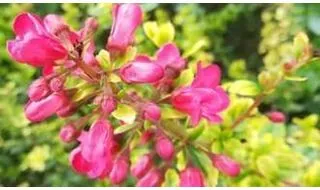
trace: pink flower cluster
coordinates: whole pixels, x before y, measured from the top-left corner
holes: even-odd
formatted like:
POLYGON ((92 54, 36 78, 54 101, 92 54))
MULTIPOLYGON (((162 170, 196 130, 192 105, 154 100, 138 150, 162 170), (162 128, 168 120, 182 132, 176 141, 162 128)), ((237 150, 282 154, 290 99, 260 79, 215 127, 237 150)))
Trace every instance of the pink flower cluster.
MULTIPOLYGON (((128 91, 120 98, 117 94, 122 90, 120 86, 111 84, 108 78, 110 73, 103 70, 95 56, 94 34, 98 27, 98 21, 94 18, 88 18, 81 30, 75 32, 59 15, 48 15, 43 19, 36 15, 29 13, 22 13, 14 19, 13 28, 16 38, 7 42, 7 50, 13 59, 43 69, 43 76, 33 82, 28 89, 29 100, 25 107, 25 115, 31 122, 40 122, 54 115, 61 117, 68 117, 68 123, 61 128, 60 135, 61 140, 66 143, 77 141, 78 145, 73 150, 70 155, 70 163, 76 172, 93 179, 101 179, 108 178, 114 184, 122 184, 130 174, 137 179, 136 186, 160 186, 164 179, 164 174, 175 158, 176 150, 176 144, 160 126, 162 125, 161 108, 160 104, 171 104, 176 109, 187 114, 191 119, 191 125, 196 126, 202 118, 218 124, 223 119, 218 115, 229 106, 229 100, 227 94, 219 85, 221 76, 220 68, 214 64, 205 67, 199 61, 196 75, 191 85, 176 89, 173 82, 187 66, 187 60, 182 57, 179 48, 173 43, 166 43, 152 56, 138 54, 134 59, 127 62, 119 69, 115 69, 112 73, 119 76, 124 84, 150 84, 162 98, 164 96, 171 97, 162 102, 158 99, 148 99, 136 92, 128 91), (134 109, 137 114, 133 129, 137 129, 141 132, 140 141, 137 146, 152 146, 150 152, 140 157, 136 163, 131 163, 130 153, 132 144, 131 143, 130 131, 125 133, 115 133, 115 126, 124 126, 129 125, 123 121, 115 119, 112 114, 117 108, 119 104, 126 104, 134 109), (69 77, 79 79, 85 82, 87 86, 95 88, 79 100, 73 100, 74 95, 81 92, 81 88, 67 86, 66 82, 69 77), (92 109, 90 113, 83 115, 77 111, 90 103, 92 109), (142 127, 146 120, 152 124, 151 128, 146 129, 142 127), (165 164, 160 166, 157 160, 161 160, 165 164)), ((134 46, 135 31, 143 21, 143 13, 141 7, 136 4, 118 4, 113 6, 113 24, 105 48, 110 53, 111 63, 126 54, 130 46, 134 46)), ((180 172, 180 186, 205 186, 205 175, 201 169, 189 162, 187 168, 180 172)), ((225 155, 210 155, 214 166, 223 173, 232 177, 237 176, 240 172, 240 165, 225 155)))

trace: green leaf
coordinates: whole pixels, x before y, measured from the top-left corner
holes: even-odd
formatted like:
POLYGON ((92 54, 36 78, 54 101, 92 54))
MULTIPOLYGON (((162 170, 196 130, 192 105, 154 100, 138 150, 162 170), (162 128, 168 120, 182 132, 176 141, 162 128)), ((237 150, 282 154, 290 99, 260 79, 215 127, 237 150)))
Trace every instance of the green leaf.
POLYGON ((231 78, 238 79, 245 78, 247 77, 247 73, 246 64, 245 60, 241 59, 237 60, 236 60, 232 62, 228 69, 228 74, 231 78))
POLYGON ((135 120, 136 116, 136 111, 131 107, 127 105, 123 104, 118 104, 117 108, 116 110, 112 112, 112 116, 119 120, 121 120, 128 124, 132 124, 135 120))
POLYGON ((175 31, 174 27, 172 23, 168 21, 169 22, 161 23, 160 26, 157 22, 153 21, 149 21, 149 22, 144 23, 143 27, 144 31, 147 36, 153 43, 159 47, 166 43, 171 42, 173 41, 175 33, 175 31))
POLYGON ((161 118, 164 119, 180 119, 185 117, 187 116, 183 113, 178 111, 172 107, 170 106, 162 106, 161 109, 161 118))
POLYGON ((176 87, 180 87, 187 86, 191 84, 194 78, 194 73, 192 69, 193 68, 189 68, 184 70, 183 70, 179 76, 175 81, 175 85, 176 87))
POLYGON ((159 47, 166 43, 171 42, 173 41, 175 33, 175 30, 173 24, 171 22, 168 22, 160 24, 159 28, 159 32, 158 34, 155 42, 158 47, 159 47))
POLYGON ((200 123, 198 126, 191 128, 187 129, 188 136, 188 140, 192 141, 198 138, 203 132, 205 128, 205 124, 204 123, 200 123))
POLYGON ((73 102, 77 102, 87 97, 93 93, 96 89, 96 86, 88 85, 84 85, 71 97, 73 98, 71 98, 73 102))
POLYGON ((304 129, 310 129, 316 127, 317 122, 318 124, 319 116, 316 114, 312 114, 308 116, 303 118, 293 118, 293 123, 304 129))
POLYGON ((293 50, 296 57, 297 58, 298 58, 302 55, 303 55, 305 48, 309 45, 309 41, 308 37, 305 33, 301 32, 297 34, 294 39, 293 46, 293 50))
POLYGON ((275 160, 270 156, 266 156, 260 156, 256 161, 258 171, 264 176, 269 179, 276 179, 278 177, 279 169, 275 160))
POLYGON ((114 130, 114 134, 120 134, 124 133, 128 131, 136 126, 136 123, 132 123, 134 124, 128 124, 122 125, 118 127, 114 130))
POLYGON ((232 93, 244 96, 255 96, 259 94, 261 90, 257 83, 251 81, 245 80, 237 80, 230 85, 228 89, 229 92, 232 93))
POLYGON ((306 77, 292 76, 285 76, 285 80, 298 82, 302 82, 307 80, 307 78, 306 77))
POLYGON ((187 58, 192 55, 196 53, 202 48, 208 45, 208 44, 207 40, 203 39, 200 39, 200 40, 196 42, 193 46, 186 51, 183 55, 184 58, 187 58))
POLYGON ((187 164, 187 159, 184 151, 181 151, 177 153, 177 164, 176 166, 179 171, 180 171, 184 170, 187 164))
POLYGON ((315 161, 307 170, 303 177, 303 182, 305 186, 319 187, 320 185, 320 161, 315 161))
POLYGON ((164 187, 175 187, 179 186, 179 176, 177 172, 175 171, 177 170, 172 169, 168 169, 165 174, 165 179, 163 184, 161 185, 164 187))
POLYGON ((103 69, 104 71, 108 72, 112 71, 112 64, 110 59, 110 55, 109 52, 103 49, 101 50, 100 51, 96 57, 96 58, 100 65, 103 69))
POLYGON ((109 76, 109 78, 110 82, 115 83, 121 82, 122 81, 120 77, 117 75, 113 73, 112 72, 109 76))

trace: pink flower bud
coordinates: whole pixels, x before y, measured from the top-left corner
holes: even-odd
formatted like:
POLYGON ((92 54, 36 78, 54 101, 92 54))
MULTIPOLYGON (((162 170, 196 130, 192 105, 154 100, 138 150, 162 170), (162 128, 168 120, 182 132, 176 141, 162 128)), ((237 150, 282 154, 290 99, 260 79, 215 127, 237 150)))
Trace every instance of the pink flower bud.
POLYGON ((142 114, 143 118, 149 120, 153 122, 155 122, 159 120, 161 116, 161 111, 159 107, 155 104, 151 102, 144 104, 142 108, 142 114))
POLYGON ((67 124, 66 126, 62 127, 59 134, 60 138, 63 142, 67 143, 71 142, 71 141, 76 139, 80 134, 79 130, 78 132, 77 130, 73 124, 67 124))
POLYGON ((286 118, 286 116, 281 112, 277 111, 273 111, 268 113, 267 112, 267 116, 272 122, 277 123, 281 123, 285 122, 286 118))
POLYGON ((133 43, 135 30, 136 30, 138 26, 142 23, 143 15, 143 14, 142 10, 140 6, 136 4, 116 4, 113 8, 112 13, 113 11, 113 25, 112 23, 111 33, 109 37, 107 47, 111 52, 114 51, 125 52, 127 47, 133 43))
POLYGON ((56 111, 60 109, 61 107, 65 105, 66 99, 65 95, 61 93, 53 93, 47 97, 42 99, 41 100, 36 102, 30 101, 25 107, 25 114, 28 119, 33 122, 38 122, 43 120, 47 118, 56 113, 56 111))
POLYGON ((157 170, 154 170, 150 171, 143 177, 137 182, 136 186, 139 187, 155 187, 160 186, 163 180, 163 177, 161 172, 157 170))
POLYGON ((28 95, 31 101, 37 101, 45 97, 49 94, 50 91, 48 87, 47 81, 44 78, 40 78, 34 81, 33 82, 28 89, 28 95))
POLYGON ((68 117, 72 115, 76 110, 76 108, 73 104, 72 102, 68 102, 67 104, 58 110, 57 110, 56 114, 60 117, 68 117))
POLYGON ((231 177, 235 177, 240 173, 241 167, 239 163, 238 163, 226 156, 221 154, 216 154, 212 156, 212 161, 214 166, 221 172, 231 177))
POLYGON ((124 66, 120 69, 120 75, 123 80, 128 83, 153 83, 159 81, 164 75, 164 70, 160 65, 156 64, 147 57, 143 56, 138 56, 135 60, 130 62, 124 66))
POLYGON ((109 114, 115 110, 117 105, 117 103, 114 97, 105 97, 102 99, 101 106, 102 111, 108 114, 109 114))
POLYGON ((144 154, 139 160, 131 169, 131 171, 132 175, 140 179, 141 178, 150 170, 153 164, 152 160, 152 156, 149 154, 144 154))
POLYGON ((180 173, 180 186, 183 187, 203 187, 204 185, 204 178, 202 173, 200 169, 193 167, 189 167, 180 173))
POLYGON ((80 147, 76 147, 71 153, 69 157, 69 162, 72 166, 73 168, 77 173, 84 174, 90 170, 91 166, 89 162, 88 162, 82 157, 81 153, 81 149, 80 147))
POLYGON ((63 79, 59 77, 56 77, 52 79, 51 80, 49 84, 51 90, 55 92, 61 91, 63 89, 64 81, 63 79))
POLYGON ((113 165, 113 167, 109 175, 109 177, 112 183, 115 184, 119 184, 123 182, 127 177, 129 168, 128 158, 123 156, 119 157, 121 158, 116 159, 113 165))
POLYGON ((172 142, 165 136, 161 134, 156 137, 156 139, 155 148, 158 155, 164 160, 168 161, 172 159, 174 155, 174 146, 172 142))

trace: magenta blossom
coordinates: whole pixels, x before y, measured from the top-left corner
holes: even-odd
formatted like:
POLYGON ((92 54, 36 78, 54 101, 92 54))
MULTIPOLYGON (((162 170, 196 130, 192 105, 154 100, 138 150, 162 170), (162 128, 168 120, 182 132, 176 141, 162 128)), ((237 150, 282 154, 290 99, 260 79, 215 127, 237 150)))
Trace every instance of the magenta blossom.
POLYGON ((141 178, 150 170, 153 165, 152 156, 150 154, 146 154, 142 156, 138 161, 131 169, 131 171, 132 175, 140 179, 141 178))
POLYGON ((155 63, 149 57, 145 56, 137 56, 136 59, 128 63, 123 67, 120 70, 120 75, 123 80, 128 83, 153 83, 158 81, 164 76, 164 72, 163 68, 159 65, 155 63))
POLYGON ((28 97, 29 97, 31 101, 36 101, 40 100, 48 95, 50 92, 49 86, 45 78, 42 77, 32 82, 28 89, 28 97))
POLYGON ((33 122, 39 122, 44 120, 53 115, 60 109, 65 105, 67 104, 68 100, 64 93, 54 93, 38 101, 29 101, 25 107, 25 114, 28 119, 33 122))
POLYGON ((123 182, 127 177, 128 176, 129 168, 128 157, 124 156, 121 156, 117 159, 116 159, 113 165, 113 167, 109 175, 109 177, 112 183, 115 184, 119 184, 123 182))
POLYGON ((112 52, 125 52, 128 46, 132 44, 134 40, 134 34, 137 28, 142 22, 143 17, 143 13, 141 8, 139 5, 135 4, 115 4, 112 11, 113 15, 113 22, 111 30, 111 33, 109 37, 107 45, 107 49, 111 51, 112 52))
POLYGON ((59 135, 61 140, 66 143, 72 142, 71 141, 76 139, 80 134, 78 130, 77 130, 73 124, 68 124, 64 126, 63 126, 60 131, 59 135))
POLYGON ((282 112, 278 111, 274 111, 267 113, 267 118, 268 116, 269 120, 275 123, 281 123, 285 122, 286 118, 286 117, 282 112))
POLYGON ((186 61, 181 57, 180 52, 176 45, 173 43, 168 43, 164 45, 157 51, 156 56, 156 62, 160 65, 161 65, 165 68, 171 68, 177 71, 178 71, 182 70, 185 66, 186 65, 186 61))
POLYGON ((188 167, 180 173, 180 186, 183 187, 203 187, 204 185, 204 178, 202 173, 201 170, 195 167, 188 167))
POLYGON ((224 155, 220 154, 215 154, 217 155, 213 155, 212 158, 213 165, 221 172, 231 177, 235 177, 238 175, 239 175, 241 168, 240 164, 228 157, 224 155))
POLYGON ((22 13, 15 18, 13 24, 13 29, 16 35, 16 40, 9 40, 7 44, 7 48, 12 58, 19 62, 24 62, 33 66, 38 67, 43 67, 50 70, 56 60, 64 59, 67 55, 67 51, 61 44, 58 39, 47 30, 42 20, 36 15, 28 13, 22 13))
POLYGON ((73 154, 70 155, 70 162, 73 167, 75 171, 81 174, 85 174, 91 178, 103 178, 107 176, 110 172, 112 168, 113 144, 114 144, 113 139, 113 130, 111 126, 107 121, 101 119, 93 123, 89 131, 90 132, 83 132, 78 139, 80 143, 79 147, 74 150, 73 154))
POLYGON ((145 175, 145 176, 140 179, 139 180, 136 185, 138 187, 155 187, 160 186, 163 180, 163 177, 161 172, 155 169, 150 171, 145 175))
POLYGON ((150 102, 143 104, 142 109, 142 114, 143 118, 149 120, 153 122, 155 122, 159 120, 161 116, 161 111, 159 107, 154 103, 150 102))
POLYGON ((174 146, 170 139, 166 137, 166 136, 162 134, 158 134, 158 136, 156 138, 155 149, 158 155, 164 160, 169 161, 173 158, 175 150, 174 151, 174 146))
POLYGON ((211 65, 205 68, 201 68, 201 64, 199 62, 198 66, 198 70, 194 80, 191 86, 185 87, 177 90, 173 93, 171 101, 173 106, 180 111, 184 112, 190 115, 192 123, 195 127, 199 122, 202 116, 212 122, 221 122, 221 117, 217 114, 227 108, 229 104, 229 99, 225 91, 218 85, 220 82, 220 68, 216 65, 211 65))

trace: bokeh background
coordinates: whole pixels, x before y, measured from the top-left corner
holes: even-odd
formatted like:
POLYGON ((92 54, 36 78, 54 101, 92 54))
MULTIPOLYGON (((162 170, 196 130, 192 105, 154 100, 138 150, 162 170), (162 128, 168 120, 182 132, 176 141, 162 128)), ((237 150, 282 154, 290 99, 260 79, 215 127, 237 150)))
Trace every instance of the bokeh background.
MULTIPOLYGON (((80 28, 85 18, 89 16, 97 17, 100 27, 95 37, 98 49, 104 47, 111 25, 111 4, 0 4, 0 186, 108 186, 108 181, 92 181, 74 173, 68 163, 68 153, 72 149, 72 145, 66 145, 59 141, 58 135, 59 129, 63 123, 60 119, 53 118, 38 124, 32 124, 24 117, 23 108, 27 98, 26 91, 31 81, 40 75, 40 71, 23 64, 12 61, 8 55, 6 48, 6 41, 14 37, 12 33, 11 24, 14 17, 20 12, 29 11, 43 16, 50 13, 61 14, 72 27, 76 29, 80 28)), ((286 42, 292 41, 293 35, 300 31, 306 31, 315 49, 320 48, 320 5, 316 4, 142 4, 145 14, 145 20, 155 20, 160 23, 170 20, 175 25, 176 33, 175 40, 184 53, 196 44, 205 46, 192 58, 207 61, 216 61, 223 69, 225 81, 237 79, 245 79, 256 80, 256 76, 265 64, 273 64, 286 56, 287 49, 291 46, 286 42)), ((319 132, 319 123, 317 119, 320 112, 320 63, 307 65, 299 71, 299 75, 308 77, 307 81, 296 83, 284 82, 260 107, 261 112, 275 109, 285 112, 290 122, 294 118, 302 118, 310 116, 314 119, 305 120, 301 125, 312 126, 319 132)), ((319 136, 315 135, 304 139, 302 143, 316 143, 303 149, 306 156, 312 160, 319 160, 320 141, 319 136)), ((136 41, 140 44, 138 48, 140 52, 153 52, 157 49, 151 42, 147 40, 141 27, 137 33, 136 41)), ((310 168, 304 168, 302 175, 308 175, 312 177, 320 177, 319 173, 320 169, 318 164, 318 170, 314 171, 310 168)), ((243 183, 242 186, 264 186, 269 184, 253 180, 249 183, 243 183)), ((302 185, 316 185, 307 176, 302 185)), ((289 122, 285 127, 296 125, 289 122)))

